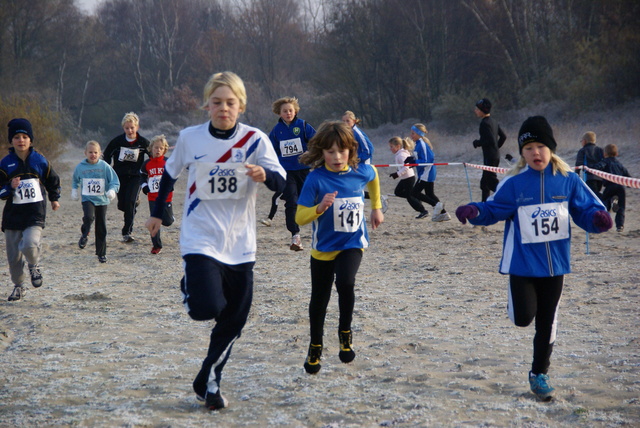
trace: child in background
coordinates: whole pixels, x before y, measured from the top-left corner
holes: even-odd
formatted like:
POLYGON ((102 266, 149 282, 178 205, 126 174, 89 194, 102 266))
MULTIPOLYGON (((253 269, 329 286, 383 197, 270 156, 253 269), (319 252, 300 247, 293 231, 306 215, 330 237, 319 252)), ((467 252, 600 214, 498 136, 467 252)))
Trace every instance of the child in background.
POLYGON ((355 298, 355 279, 362 257, 364 248, 368 247, 368 235, 364 213, 364 187, 368 187, 372 201, 371 224, 374 230, 383 222, 384 216, 381 210, 379 178, 374 166, 357 163, 357 143, 350 128, 342 122, 325 122, 309 143, 309 150, 300 158, 301 162, 313 168, 306 181, 298 201, 296 220, 301 225, 313 222, 312 247, 310 263, 312 288, 309 306, 310 328, 310 344, 304 367, 308 374, 316 374, 321 368, 320 362, 323 348, 323 337, 324 321, 334 279, 339 298, 340 313, 338 334, 340 345, 339 359, 344 363, 349 363, 356 357, 352 347, 352 336, 351 327, 355 298))
POLYGON ((235 342, 240 336, 249 314, 253 295, 253 272, 256 250, 256 203, 258 183, 263 182, 274 193, 284 189, 286 175, 266 135, 260 130, 238 122, 238 117, 246 108, 246 89, 240 77, 230 71, 213 74, 204 89, 204 109, 208 111, 210 120, 200 125, 192 126, 181 131, 171 157, 167 160, 161 180, 155 206, 146 226, 154 237, 160 228, 167 198, 181 172, 187 169, 188 174, 180 237, 180 248, 183 259, 184 273, 180 286, 185 307, 191 319, 203 321, 215 320, 216 324, 211 333, 208 353, 193 383, 193 388, 197 396, 211 411, 227 407, 228 403, 220 391, 221 374, 235 342))
MULTIPOLYGON (((434 211, 432 217, 432 221, 436 222, 449 221, 451 218, 444 207, 444 205, 434 193, 434 184, 436 177, 436 168, 434 164, 431 166, 417 166, 418 177, 417 182, 411 193, 413 197, 434 207, 434 211)), ((435 163, 435 158, 431 143, 426 136, 428 131, 425 125, 419 123, 413 125, 411 129, 411 138, 415 143, 416 163, 435 163)), ((428 212, 425 210, 415 218, 420 219, 428 217, 428 212)))
MULTIPOLYGON (((364 164, 370 164, 374 151, 374 147, 370 139, 358 125, 361 123, 361 119, 356 117, 354 112, 347 110, 342 114, 342 121, 348 125, 352 129, 355 139, 358 144, 357 153, 359 163, 364 164)), ((388 199, 386 195, 381 195, 382 211, 384 214, 388 208, 388 199)), ((369 195, 367 191, 365 191, 365 199, 369 199, 369 195)))
POLYGON ((31 124, 27 119, 15 118, 8 123, 9 154, 0 161, 0 199, 5 200, 2 221, 2 229, 4 233, 9 270, 14 289, 8 300, 15 301, 22 299, 26 291, 24 283, 26 277, 24 268, 28 267, 32 286, 36 288, 42 286, 43 280, 39 265, 41 250, 41 238, 46 216, 46 203, 45 196, 47 196, 54 211, 59 208, 60 186, 59 178, 45 157, 32 148, 34 137, 31 124))
MULTIPOLYGON (((405 166, 397 167, 397 171, 389 175, 394 179, 400 178, 401 179, 394 191, 395 196, 407 199, 411 207, 421 214, 426 211, 421 201, 411 195, 411 191, 415 184, 415 175, 413 167, 405 166)), ((414 148, 414 142, 408 138, 402 139, 396 136, 389 139, 389 146, 391 151, 395 156, 395 164, 405 164, 414 148)))
MULTIPOLYGON (((604 181, 605 190, 600 198, 608 210, 615 212, 615 223, 617 232, 623 232, 624 228, 626 203, 626 194, 625 187, 619 184, 608 181, 604 181)), ((618 152, 618 147, 614 144, 608 144, 604 150, 604 159, 593 167, 608 173, 620 176, 630 177, 628 170, 617 160, 618 152)))
POLYGON ((547 401, 552 400, 554 388, 548 385, 550 360, 556 336, 557 311, 564 283, 564 275, 570 273, 570 218, 580 227, 591 233, 601 233, 611 228, 612 221, 604 206, 566 162, 555 154, 556 144, 551 127, 543 116, 534 116, 524 121, 520 129, 518 141, 521 158, 506 178, 501 181, 493 196, 483 203, 474 203, 458 207, 455 214, 464 225, 468 219, 473 225, 489 225, 505 220, 503 253, 500 265, 500 273, 509 275, 509 291, 508 312, 511 320, 518 326, 527 327, 535 317, 535 335, 533 343, 533 362, 528 376, 531 390, 540 400, 547 401))
POLYGON ((271 202, 271 206, 270 211, 267 218, 260 220, 261 223, 266 226, 269 227, 271 226, 273 218, 274 218, 277 212, 278 206, 278 201, 282 199, 283 198, 283 194, 281 192, 277 192, 273 194, 271 202))
MULTIPOLYGON (((603 149, 596 145, 596 133, 588 130, 582 137, 580 142, 582 147, 577 153, 575 165, 578 166, 586 166, 592 168, 604 159, 603 149)), ((603 184, 603 179, 593 174, 587 172, 584 176, 587 184, 592 191, 597 194, 601 191, 603 184)))
MULTIPOLYGON (((167 158, 165 156, 169 148, 169 144, 165 136, 161 134, 153 137, 149 146, 150 158, 143 163, 140 173, 141 179, 141 189, 148 199, 150 213, 154 211, 155 203, 158 193, 159 186, 167 158)), ((162 226, 170 226, 175 220, 172 208, 172 202, 173 192, 169 192, 165 202, 165 208, 162 214, 162 226)), ((161 229, 158 230, 155 236, 151 236, 152 244, 151 254, 159 254, 163 247, 161 237, 161 229)))
POLYGON ((138 133, 139 127, 139 118, 133 111, 124 115, 121 123, 125 132, 111 140, 104 152, 104 159, 109 165, 113 161, 113 167, 119 178, 120 184, 120 189, 117 194, 118 200, 118 209, 124 213, 124 224, 122 230, 123 242, 130 243, 135 240, 132 235, 134 220, 139 202, 138 198, 140 187, 140 170, 145 156, 148 152, 149 141, 138 133))
POLYGON ((77 165, 72 176, 72 184, 71 199, 75 201, 79 200, 78 191, 79 187, 82 200, 83 216, 81 230, 81 236, 78 243, 79 249, 85 249, 91 228, 95 218, 95 244, 96 254, 100 263, 106 263, 106 238, 107 234, 106 215, 108 206, 115 197, 119 189, 119 179, 111 166, 101 159, 101 151, 100 144, 96 141, 89 141, 86 145, 84 151, 86 158, 77 165))
POLYGON ((307 149, 308 142, 315 134, 315 129, 305 121, 297 116, 300 110, 297 98, 291 97, 284 97, 275 101, 272 106, 272 111, 279 116, 279 120, 270 133, 269 137, 277 155, 280 163, 286 172, 286 186, 282 195, 285 202, 286 229, 291 233, 291 239, 290 250, 295 251, 302 251, 303 247, 301 242, 299 225, 295 221, 297 202, 299 195, 309 171, 309 167, 300 163, 299 158, 307 149))

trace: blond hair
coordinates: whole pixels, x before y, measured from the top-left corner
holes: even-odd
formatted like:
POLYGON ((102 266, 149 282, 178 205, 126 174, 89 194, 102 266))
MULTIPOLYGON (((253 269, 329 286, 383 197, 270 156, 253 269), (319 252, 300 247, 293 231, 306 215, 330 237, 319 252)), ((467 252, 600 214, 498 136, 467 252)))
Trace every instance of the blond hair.
MULTIPOLYGON (((557 155, 555 153, 551 152, 550 162, 552 166, 552 172, 554 176, 558 172, 567 177, 569 172, 574 170, 562 159, 557 155)), ((526 160, 521 156, 517 163, 512 169, 508 171, 507 175, 512 176, 519 174, 527 165, 526 160)))
POLYGON ((358 125, 360 122, 361 124, 361 119, 357 118, 355 114, 352 111, 348 110, 343 113, 342 117, 346 117, 345 116, 354 121, 355 125, 358 125))
POLYGON ((297 115, 300 110, 300 105, 299 107, 298 99, 294 97, 283 97, 273 102, 272 106, 272 110, 276 115, 280 115, 282 106, 285 104, 292 104, 293 107, 296 114, 297 115))
POLYGON ((205 85, 203 92, 203 102, 202 109, 206 109, 208 105, 208 101, 215 90, 222 86, 230 87, 229 88, 239 100, 240 107, 240 111, 244 112, 246 108, 247 98, 245 86, 241 78, 236 74, 230 71, 226 71, 213 74, 205 85))
POLYGON ((404 139, 397 136, 393 136, 389 141, 389 144, 391 144, 395 146, 400 146, 404 149, 410 152, 414 150, 415 146, 415 142, 409 138, 408 137, 404 138, 404 139))
POLYGON ((123 126, 128 122, 132 122, 134 125, 139 126, 139 118, 137 114, 133 112, 127 112, 123 117, 121 122, 121 126, 123 126))
POLYGON ((85 152, 91 146, 97 146, 99 152, 102 152, 101 148, 100 143, 94 140, 89 140, 85 145, 85 152))
POLYGON ((160 134, 155 136, 151 139, 149 150, 150 152, 154 145, 154 144, 158 142, 160 143, 163 150, 163 154, 166 154, 169 148, 169 145, 165 135, 164 134, 160 134))
POLYGON ((588 143, 595 143, 596 141, 596 134, 590 130, 583 135, 582 140, 588 143))
MULTIPOLYGON (((421 123, 416 123, 411 127, 414 127, 418 129, 425 134, 429 133, 425 125, 421 123)), ((433 150, 433 146, 429 139, 425 136, 420 135, 418 134, 420 138, 421 139, 427 143, 432 150, 433 150)), ((415 147, 415 142, 414 145, 415 147)))

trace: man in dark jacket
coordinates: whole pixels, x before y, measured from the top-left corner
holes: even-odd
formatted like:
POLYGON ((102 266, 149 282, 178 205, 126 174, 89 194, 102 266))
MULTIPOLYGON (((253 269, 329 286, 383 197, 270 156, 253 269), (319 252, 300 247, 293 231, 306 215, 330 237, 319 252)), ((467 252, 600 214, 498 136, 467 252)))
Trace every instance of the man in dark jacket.
MULTIPOLYGON (((604 159, 604 154, 602 148, 596 146, 596 133, 589 131, 584 134, 581 140, 582 147, 579 151, 576 158, 576 166, 580 166, 584 165, 588 167, 592 168, 604 159)), ((586 172, 586 183, 595 193, 599 193, 601 191, 603 184, 602 178, 586 172)))
MULTIPOLYGON (((474 148, 482 147, 483 155, 483 162, 485 166, 491 166, 495 167, 499 166, 500 158, 499 150, 506 140, 506 136, 498 124, 491 118, 490 113, 492 105, 488 98, 483 98, 476 103, 474 111, 477 117, 481 119, 479 130, 480 138, 473 142, 474 148)), ((492 192, 495 192, 499 181, 496 173, 483 170, 480 186, 482 193, 482 202, 485 202, 492 192)))

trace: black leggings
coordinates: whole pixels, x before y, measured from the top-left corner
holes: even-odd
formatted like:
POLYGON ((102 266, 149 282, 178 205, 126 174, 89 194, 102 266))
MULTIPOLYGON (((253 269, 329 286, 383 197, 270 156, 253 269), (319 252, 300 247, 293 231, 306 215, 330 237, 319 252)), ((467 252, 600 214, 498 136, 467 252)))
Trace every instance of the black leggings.
POLYGON ((83 215, 83 223, 81 227, 81 232, 82 236, 87 237, 91 231, 91 227, 95 219, 95 240, 96 256, 105 256, 107 247, 106 242, 107 230, 106 217, 108 205, 95 206, 91 201, 82 201, 83 215))
POLYGON ((411 195, 411 192, 414 187, 415 181, 415 177, 411 177, 400 180, 394 191, 395 196, 406 198, 411 207, 416 211, 421 213, 425 211, 423 204, 415 197, 411 195))
POLYGON ((526 327, 535 319, 535 334, 533 342, 533 361, 531 371, 536 374, 546 374, 550 365, 550 359, 556 338, 557 318, 557 311, 563 289, 564 275, 552 277, 526 277, 510 275, 510 280, 508 310, 510 318, 517 326, 526 327))
POLYGON ((434 194, 434 182, 427 182, 422 180, 418 180, 416 184, 413 188, 410 195, 416 198, 423 202, 427 203, 433 207, 440 201, 438 197, 434 194), (424 193, 421 192, 424 190, 424 193))
POLYGON ((339 253, 335 259, 330 261, 323 261, 311 257, 310 262, 312 286, 311 297, 309 305, 310 329, 311 344, 322 344, 324 324, 327 308, 330 298, 334 277, 339 300, 339 331, 350 331, 355 300, 355 278, 361 262, 363 253, 362 249, 348 249, 339 253))

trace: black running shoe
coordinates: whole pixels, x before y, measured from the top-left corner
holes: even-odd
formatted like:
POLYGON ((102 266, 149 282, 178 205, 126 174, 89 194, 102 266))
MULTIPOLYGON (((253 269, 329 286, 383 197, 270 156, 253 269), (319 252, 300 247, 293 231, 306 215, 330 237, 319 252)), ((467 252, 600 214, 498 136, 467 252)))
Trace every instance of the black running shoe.
POLYGON ((340 360, 344 363, 349 363, 353 361, 356 355, 352 348, 352 333, 349 329, 348 331, 339 331, 340 350, 339 355, 340 360))
POLYGON ((321 368, 321 364, 320 364, 323 346, 319 345, 310 344, 307 357, 304 364, 305 369, 308 374, 314 374, 318 373, 321 368))
POLYGON ((39 265, 35 264, 37 265, 29 265, 29 268, 32 286, 36 288, 40 287, 43 283, 42 274, 41 274, 39 265))
POLYGON ((78 245, 80 249, 84 249, 86 246, 88 241, 88 237, 86 236, 81 236, 81 237, 78 242, 78 245))
POLYGON ((15 286, 13 291, 11 295, 9 296, 8 301, 16 301, 21 300, 24 296, 26 292, 25 288, 21 286, 15 286))
POLYGON ((205 398, 205 406, 210 410, 219 410, 228 407, 228 402, 226 398, 221 394, 219 388, 216 393, 212 394, 207 391, 205 398))

